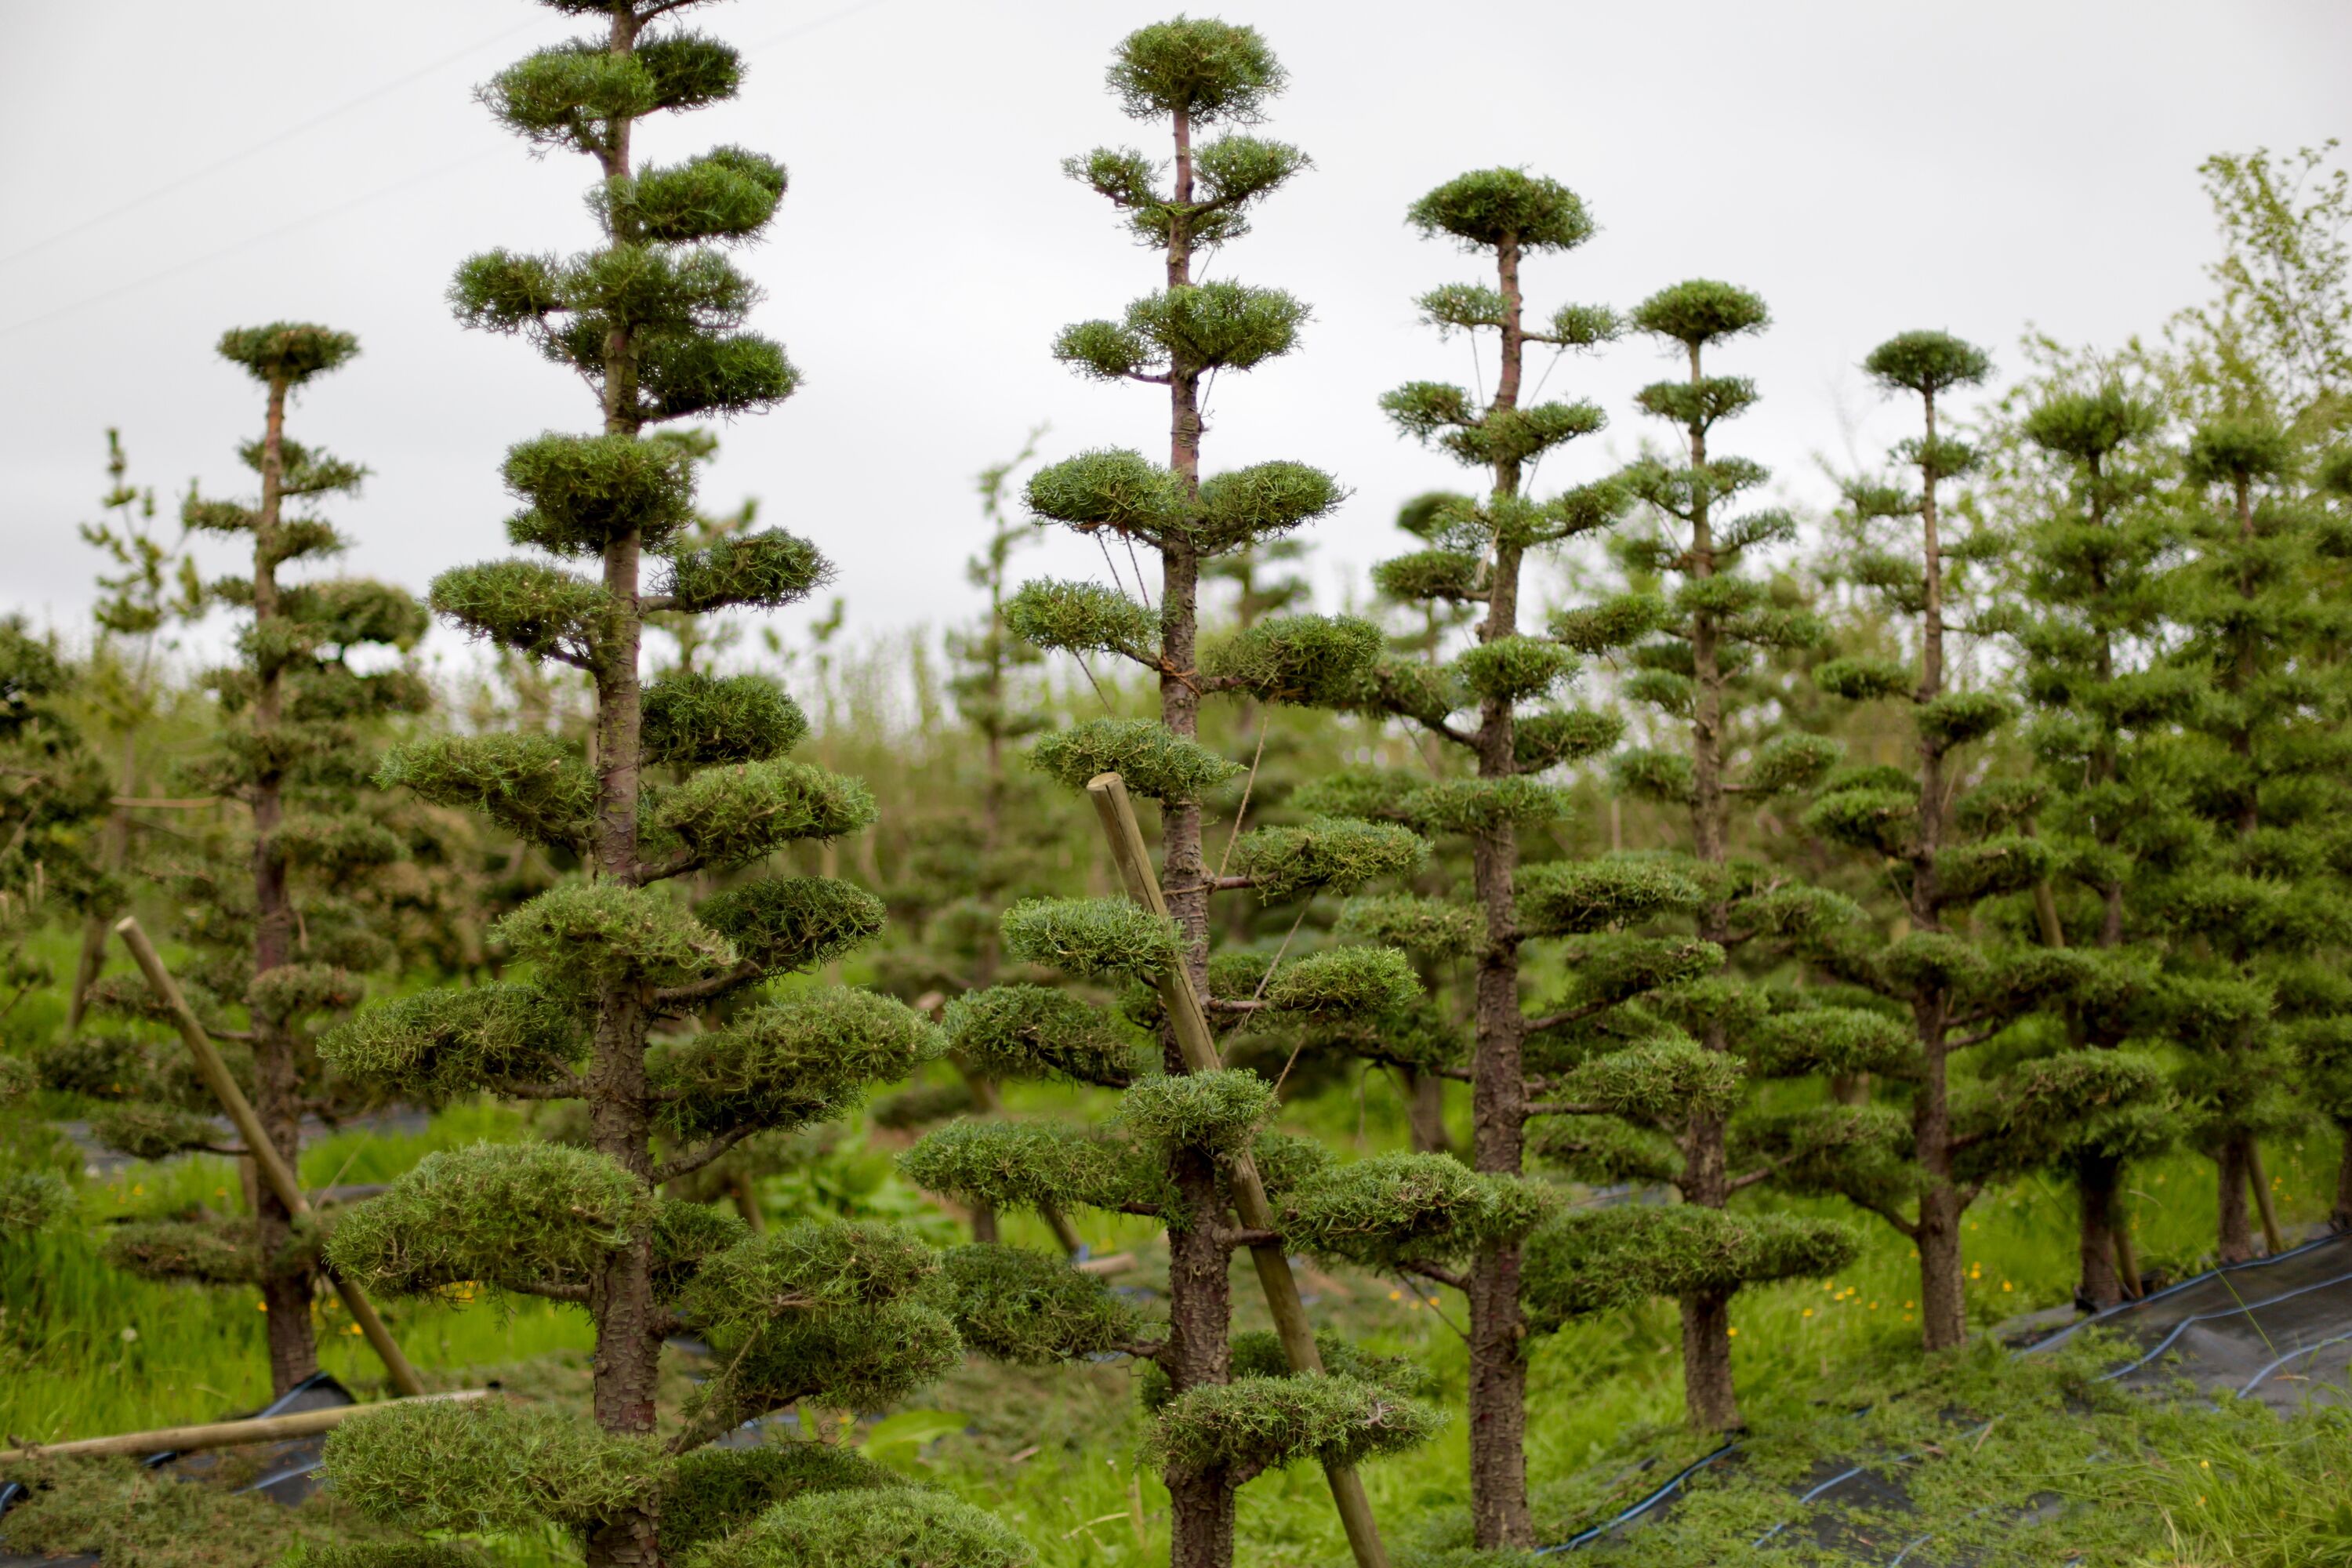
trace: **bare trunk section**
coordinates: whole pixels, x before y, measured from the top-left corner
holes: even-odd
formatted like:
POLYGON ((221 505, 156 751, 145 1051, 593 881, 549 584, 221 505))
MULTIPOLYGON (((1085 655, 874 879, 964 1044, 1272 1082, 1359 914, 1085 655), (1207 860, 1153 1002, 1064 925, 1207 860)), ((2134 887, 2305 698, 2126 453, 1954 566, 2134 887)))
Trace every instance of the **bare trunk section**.
POLYGON ((2218 1199, 2217 1205, 2218 1256, 2221 1264, 2249 1262, 2255 1255, 2247 1199, 2248 1179, 2246 1154, 2250 1141, 2233 1136, 2224 1141, 2217 1152, 2218 1199))
MULTIPOLYGON (((1920 1256, 1923 1342, 1930 1352, 1958 1347, 1966 1338, 1963 1265, 1958 1220, 1965 1205, 1952 1180, 1953 1154, 1949 1101, 1948 1032, 1950 999, 1945 987, 1930 984, 1912 998, 1915 1024, 1922 1052, 1922 1078, 1914 1100, 1914 1153, 1926 1176, 1926 1189, 1920 1199, 1916 1240, 1920 1256)), ((1913 931, 1941 931, 1943 902, 1933 863, 1944 841, 1948 802, 1942 743, 1923 734, 1918 742, 1920 796, 1908 912, 1913 931)), ((1932 392, 1924 395, 1926 441, 1921 506, 1923 561, 1922 674, 1917 700, 1930 703, 1944 693, 1943 590, 1936 478, 1930 463, 1936 438, 1936 409, 1932 392)))
MULTIPOLYGON (((1214 1162, 1204 1150, 1186 1148, 1174 1152, 1171 1170, 1182 1205, 1183 1224, 1170 1226, 1170 1331, 1161 1364, 1176 1392, 1229 1381, 1230 1259, 1217 1234, 1225 1222, 1214 1162)), ((1219 1469, 1171 1471, 1166 1479, 1172 1498, 1171 1563, 1193 1568, 1222 1568, 1233 1561, 1234 1487, 1231 1474, 1219 1469)))
POLYGON ((2079 1216, 2078 1249, 2081 1276, 2077 1292, 2077 1303, 2095 1311, 2118 1304, 2124 1298, 2124 1282, 2120 1277, 2118 1242, 2121 1221, 2117 1211, 2121 1162, 2095 1154, 2084 1160, 2076 1173, 2079 1216))
POLYGON ((1705 1431, 1725 1431, 1741 1426, 1729 1360, 1729 1292, 1706 1292, 1680 1300, 1686 1415, 1694 1426, 1705 1431))
POLYGON ((2330 1230, 2339 1233, 2352 1231, 2352 1125, 2339 1128, 2341 1141, 2336 1196, 2328 1219, 2330 1230))
MULTIPOLYGON (((603 585, 614 604, 593 659, 597 710, 593 763, 598 787, 590 874, 635 881, 639 858, 637 822, 641 780, 641 535, 633 531, 608 543, 603 553, 603 585)), ((654 1431, 663 1318, 653 1293, 653 1238, 649 1227, 634 1234, 591 1275, 589 1309, 597 1334, 593 1373, 593 1410, 601 1427, 614 1433, 649 1435, 654 1431)), ((595 1026, 587 1078, 593 1147, 650 1186, 653 1170, 646 1058, 650 998, 640 984, 606 984, 595 998, 595 1026)), ((603 1522, 587 1542, 587 1568, 659 1568, 658 1500, 652 1495, 603 1522)), ((635 343, 625 325, 606 333, 602 404, 605 433, 635 437, 641 426, 635 343)), ((631 176, 631 119, 610 121, 608 140, 599 155, 607 180, 631 176)), ((640 23, 632 6, 614 11, 607 48, 614 57, 633 54, 640 23)), ((633 239, 616 226, 608 237, 616 243, 633 239)))
MULTIPOLYGON (((1725 675, 1721 659, 1721 626, 1715 612, 1700 608, 1691 617, 1694 694, 1691 738, 1694 784, 1691 814, 1695 857, 1704 864, 1720 866, 1727 861, 1729 801, 1726 791, 1725 675)), ((1709 1292, 1680 1300, 1686 1417, 1699 1430, 1718 1431, 1740 1426, 1731 1368, 1727 1293, 1709 1292)), ((1728 1185, 1725 1118, 1700 1106, 1688 1112, 1682 1139, 1685 1170, 1680 1184, 1683 1201, 1719 1210, 1727 1205, 1728 1185)), ((1688 574, 1694 581, 1709 581, 1717 574, 1710 513, 1703 488, 1695 489, 1688 574)), ((1697 936, 1722 944, 1731 936, 1728 902, 1717 899, 1699 910, 1697 936)), ((1729 1049, 1727 1027, 1713 1018, 1701 1030, 1699 1045, 1719 1054, 1729 1049)), ((1689 426, 1689 461, 1696 470, 1707 462, 1704 426, 1689 426)), ((1689 376, 1695 389, 1704 381, 1701 349, 1694 342, 1689 347, 1689 376)))
MULTIPOLYGON (((309 1264, 293 1261, 293 1217, 275 1192, 260 1183, 255 1208, 273 1392, 281 1395, 319 1369, 310 1311, 314 1282, 309 1264)), ((261 761, 251 784, 256 930, 253 970, 256 979, 293 961, 294 924, 284 851, 278 837, 284 815, 284 775, 265 742, 255 749, 261 761)), ((301 1096, 295 1043, 284 1018, 255 1011, 252 1019, 256 1110, 269 1141, 289 1165, 299 1168, 301 1096)), ((270 382, 261 456, 261 498, 255 522, 253 596, 257 628, 265 628, 282 616, 275 569, 284 486, 283 426, 289 383, 281 374, 270 382)), ((257 742, 276 731, 282 716, 282 673, 265 638, 251 723, 257 742)))
MULTIPOLYGON (((1528 1503, 1524 1450, 1526 1365, 1518 1247, 1507 1245, 1482 1251, 1474 1261, 1468 1294, 1470 1313, 1468 1401, 1474 1540, 1480 1548, 1524 1547, 1535 1543, 1528 1503)), ((1475 1040, 1472 1058, 1473 1167, 1481 1173, 1521 1173, 1527 1103, 1515 889, 1517 857, 1515 827, 1507 821, 1474 835, 1474 884, 1489 930, 1475 980, 1475 1040)), ((1489 415, 1517 406, 1524 357, 1518 247, 1507 241, 1497 247, 1498 279, 1504 304, 1498 382, 1489 415)), ((1477 630, 1482 643, 1515 636, 1522 550, 1497 540, 1486 616, 1477 630)), ((1517 773, 1513 705, 1490 699, 1482 703, 1476 747, 1478 777, 1490 780, 1517 773)), ((1492 493, 1498 501, 1517 496, 1521 475, 1516 460, 1495 464, 1492 493)))

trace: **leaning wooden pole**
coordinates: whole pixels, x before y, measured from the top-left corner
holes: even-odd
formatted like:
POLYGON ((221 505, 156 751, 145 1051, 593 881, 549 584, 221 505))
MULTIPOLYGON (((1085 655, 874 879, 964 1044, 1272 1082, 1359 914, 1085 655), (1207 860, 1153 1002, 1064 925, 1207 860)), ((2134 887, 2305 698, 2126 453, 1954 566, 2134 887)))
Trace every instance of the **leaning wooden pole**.
MULTIPOLYGON (((214 1043, 164 966, 153 945, 134 917, 124 917, 114 928, 131 953, 154 997, 168 1010, 195 1061, 199 1072, 237 1131, 261 1175, 294 1219, 307 1218, 313 1213, 301 1193, 297 1177, 266 1133, 256 1112, 236 1083, 214 1043)), ((406 1397, 425 1394, 425 1388, 372 1304, 357 1286, 330 1272, 329 1276, 342 1302, 385 1367, 394 1389, 406 1397)))
MULTIPOLYGON (((1122 778, 1115 772, 1091 778, 1087 786, 1129 898, 1163 919, 1169 912, 1122 778)), ((1283 1348, 1294 1373, 1320 1375, 1325 1370, 1286 1252, 1277 1239, 1253 1244, 1249 1250, 1283 1348)), ((1223 1066, 1185 965, 1171 965, 1157 986, 1188 1071, 1214 1071, 1223 1066)), ((1326 1464, 1327 1479, 1359 1568, 1388 1568, 1389 1561, 1360 1477, 1352 1467, 1326 1464)), ((1227 1174, 1238 1218, 1244 1229, 1275 1232, 1276 1220, 1253 1155, 1245 1149, 1229 1158, 1227 1174)))
MULTIPOLYGON (((387 1402, 326 1408, 272 1417, 257 1417, 0 1449, 0 1462, 60 1457, 121 1456, 193 1451, 297 1438, 333 1430, 347 1419, 384 1408, 387 1402)), ((467 1401, 487 1397, 490 1390, 476 1389, 422 1395, 427 1400, 467 1401)))

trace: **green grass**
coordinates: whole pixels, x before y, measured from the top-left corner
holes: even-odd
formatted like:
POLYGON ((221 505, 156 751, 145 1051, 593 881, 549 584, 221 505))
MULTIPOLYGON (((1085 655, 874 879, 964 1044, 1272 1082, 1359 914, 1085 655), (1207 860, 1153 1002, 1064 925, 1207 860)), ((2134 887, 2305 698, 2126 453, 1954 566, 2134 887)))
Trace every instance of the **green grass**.
MULTIPOLYGON (((1993 1531, 1978 1509, 2042 1489, 2101 1502, 2028 1544, 2096 1565, 2352 1563, 2352 1418, 2321 1414, 2282 1422, 2264 1411, 2117 1400, 2085 1406, 2081 1363, 2026 1367, 1990 1355, 1929 1370, 1916 1351, 1916 1266, 1907 1241, 1867 1220, 1865 1253, 1836 1280, 1750 1290, 1735 1304, 1735 1364, 1760 1460, 1701 1489, 1672 1528, 1644 1532, 1643 1568, 1745 1560, 1753 1521, 1786 1511, 1787 1476, 1824 1452, 1880 1452, 1934 1438, 1917 1425, 1948 1407, 1998 1415, 2000 1439, 1917 1476, 1922 1502, 1954 1531, 1993 1531)), ((262 1325, 253 1291, 149 1282, 103 1268, 97 1246, 110 1218, 193 1202, 234 1202, 231 1163, 197 1156, 86 1184, 77 1223, 0 1247, 0 1430, 47 1440, 215 1417, 267 1400, 262 1325)), ((1031 1372, 973 1364, 919 1396, 917 1405, 968 1417, 966 1431, 887 1459, 1003 1515, 1034 1545, 1045 1568, 1164 1562, 1167 1494, 1134 1460, 1133 1369, 1114 1364, 1031 1372)), ((1676 1323, 1664 1303, 1577 1324, 1532 1349, 1528 1459, 1536 1515, 1548 1540, 1604 1515, 1707 1445, 1681 1432, 1676 1323)), ((1368 1466, 1365 1482, 1400 1557, 1460 1545, 1467 1531, 1460 1298, 1353 1274, 1307 1279, 1319 1318, 1378 1351, 1423 1359, 1456 1403, 1454 1426, 1426 1451, 1368 1466)), ((445 1385, 501 1376, 511 1388, 570 1401, 584 1396, 587 1326, 579 1312, 538 1302, 484 1301, 468 1308, 390 1302, 386 1313, 413 1360, 445 1385)), ((2066 1192, 2032 1179, 1987 1196, 1967 1218, 1969 1313, 1981 1325, 2068 1300, 2073 1284, 2074 1216, 2066 1192)), ((766 1184, 771 1211, 912 1217, 943 1240, 956 1228, 892 1172, 890 1136, 840 1138, 805 1169, 766 1184)), ((1239 1562, 1252 1568, 1344 1563, 1346 1551, 1318 1470, 1304 1466, 1260 1479, 1241 1494, 1239 1562)), ((421 1136, 351 1131, 304 1152, 306 1184, 388 1180, 433 1149, 524 1135, 514 1111, 480 1104, 444 1111, 421 1136)), ((2180 1155, 2138 1172, 2132 1205, 2143 1261, 2184 1271, 2210 1245, 2215 1195, 2210 1164, 2180 1155)), ((1338 1148, 1371 1152, 1402 1141, 1402 1110, 1379 1076, 1294 1105, 1291 1121, 1338 1148)), ((2268 1148, 2283 1217, 2293 1226, 2323 1216, 2334 1187, 2336 1141, 2317 1134, 2268 1148)), ((322 1361, 356 1389, 379 1388, 382 1373, 338 1311, 320 1309, 322 1361)), ((1145 1222, 1088 1215, 1081 1227, 1098 1250, 1137 1250, 1148 1278, 1162 1258, 1145 1222)), ((296 1537, 271 1523, 244 1554, 187 1556, 184 1563, 278 1561, 296 1537)), ((498 1555, 516 1568, 572 1560, 558 1543, 503 1542, 498 1555)), ((1085 1114, 1082 1092, 1023 1089, 1016 1110, 1085 1114)), ((1265 1321, 1251 1274, 1236 1268, 1234 1295, 1243 1327, 1265 1321)), ((1007 1239, 1050 1246, 1042 1225, 1014 1215, 1007 1239)))
MULTIPOLYGON (((216 1206, 240 1202, 233 1161, 193 1155, 159 1165, 136 1164, 82 1190, 79 1222, 0 1247, 0 1431, 45 1442, 209 1419, 267 1404, 269 1394, 263 1319, 257 1291, 145 1279, 108 1267, 100 1258, 100 1243, 110 1219, 202 1202, 216 1206)), ((450 1375, 590 1345, 584 1315, 550 1303, 529 1301, 472 1310, 418 1302, 379 1302, 387 1321, 419 1369, 450 1375)), ((310 1186, 389 1180, 436 1148, 521 1135, 519 1117, 484 1105, 446 1111, 422 1136, 353 1131, 330 1136, 304 1151, 301 1177, 310 1186)), ((383 1373, 331 1295, 316 1308, 321 1365, 363 1394, 383 1387, 383 1373)))

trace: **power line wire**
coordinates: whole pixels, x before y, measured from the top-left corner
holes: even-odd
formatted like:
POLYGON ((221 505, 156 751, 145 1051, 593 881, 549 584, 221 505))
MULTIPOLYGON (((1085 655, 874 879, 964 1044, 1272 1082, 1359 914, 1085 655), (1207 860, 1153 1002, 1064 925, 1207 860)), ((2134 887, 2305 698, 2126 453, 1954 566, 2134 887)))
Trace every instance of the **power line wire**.
MULTIPOLYGON (((59 319, 264 242, 282 237, 482 161, 501 149, 491 149, 395 182, 350 200, 142 277, 40 315, 0 327, 0 338, 59 319)), ((310 128, 522 29, 517 26, 494 37, 306 123, 285 131, 169 185, 0 259, 0 266, 123 212, 310 128)), ((746 47, 744 52, 767 48, 885 4, 887 0, 863 0, 746 47)))
POLYGON ((2 268, 111 220, 354 110, 539 23, 537 17, 491 36, 348 100, 312 118, 272 134, 240 150, 0 258, 2 268))
POLYGON ((36 317, 26 319, 0 329, 0 338, 64 317, 203 265, 331 218, 488 158, 504 149, 492 148, 388 184, 338 205, 203 254, 36 317))

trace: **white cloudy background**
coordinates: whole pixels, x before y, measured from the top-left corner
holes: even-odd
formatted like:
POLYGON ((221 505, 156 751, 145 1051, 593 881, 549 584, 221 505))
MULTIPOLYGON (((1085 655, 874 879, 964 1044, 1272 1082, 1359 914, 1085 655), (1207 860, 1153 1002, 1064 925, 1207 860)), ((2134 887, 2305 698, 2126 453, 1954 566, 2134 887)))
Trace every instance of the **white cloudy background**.
MULTIPOLYGON (((1904 328, 1948 328, 2011 363, 2029 324, 2074 342, 2115 343, 2200 297, 2214 239, 2195 166, 2210 151, 2312 143, 2346 130, 2352 6, 2328 0, 1685 0, 1680 5, 1509 0, 1229 0, 1195 8, 1261 27, 1293 74, 1267 130, 1316 158, 1216 271, 1290 289, 1315 308, 1300 353, 1214 388, 1208 467, 1292 457, 1339 473, 1354 498, 1311 537, 1326 606, 1391 545, 1395 504, 1458 472, 1391 435, 1374 400, 1400 380, 1471 375, 1468 351, 1416 325, 1411 298, 1469 264, 1403 226, 1405 204, 1454 173, 1507 162, 1558 177, 1583 195, 1601 231, 1582 251, 1530 265, 1531 303, 1630 302, 1694 274, 1734 279, 1769 299, 1774 328, 1720 364, 1758 379, 1765 400, 1722 444, 1772 464, 1790 501, 1820 500, 1819 460, 1874 450, 1901 430, 1853 367, 1876 341, 1904 328)), ((358 542, 349 566, 420 588, 445 566, 504 551, 499 458, 520 437, 593 424, 587 393, 518 343, 460 331, 441 300, 452 267, 472 249, 583 246, 587 160, 530 157, 469 100, 472 84, 567 27, 526 0, 416 0, 396 6, 298 0, 98 0, 65 6, 8 0, 0 71, 0 605, 73 631, 84 626, 95 559, 74 534, 101 489, 104 427, 121 427, 142 484, 237 488, 234 444, 257 426, 257 391, 209 350, 226 325, 310 318, 358 332, 364 357, 305 395, 292 428, 374 470, 341 520, 358 542)), ((1166 409, 1158 390, 1078 383, 1046 353, 1061 323, 1115 311, 1156 275, 1099 200, 1059 174, 1060 158, 1101 142, 1160 143, 1102 91, 1108 47, 1168 7, 1138 0, 740 0, 698 8, 697 22, 748 49, 746 90, 734 105, 656 122, 640 154, 667 160, 728 140, 783 158, 793 184, 771 240, 743 258, 769 294, 756 324, 785 342, 806 383, 782 411, 729 427, 706 499, 761 498, 766 518, 812 536, 838 563, 852 632, 873 636, 971 613, 960 565, 977 531, 970 476, 1046 422, 1048 457, 1106 443, 1162 448, 1166 409)), ((1547 486, 1600 473, 1643 439, 1627 396, 1663 367, 1643 343, 1559 365, 1546 393, 1593 397, 1612 413, 1610 430, 1547 467, 1547 486)), ((1028 562, 1083 574, 1100 559, 1060 539, 1028 562)))

